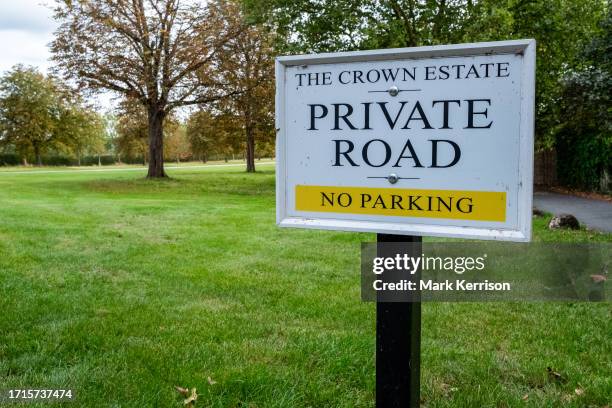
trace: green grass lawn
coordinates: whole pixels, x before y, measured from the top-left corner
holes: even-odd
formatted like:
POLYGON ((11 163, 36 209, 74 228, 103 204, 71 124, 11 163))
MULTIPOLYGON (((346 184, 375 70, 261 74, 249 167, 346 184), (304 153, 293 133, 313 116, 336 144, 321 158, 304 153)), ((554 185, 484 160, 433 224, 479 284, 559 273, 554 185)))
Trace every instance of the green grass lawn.
MULTIPOLYGON (((0 388, 71 388, 77 393, 77 402, 64 405, 74 407, 180 407, 183 403, 173 386, 196 387, 200 396, 196 407, 373 407, 374 388, 375 305, 360 302, 359 266, 360 242, 375 240, 371 234, 279 229, 275 225, 273 166, 261 166, 259 174, 247 175, 238 168, 185 169, 170 171, 173 178, 167 181, 145 181, 141 172, 29 174, 0 174, 0 388)), ((423 305, 422 356, 422 400, 425 407, 604 407, 612 401, 612 308, 611 304, 563 303, 427 303, 423 305), (552 381, 545 370, 549 366, 563 374, 567 382, 552 381)), ((587 232, 548 232, 545 227, 547 218, 534 219, 536 240, 612 241, 612 236, 587 232)))

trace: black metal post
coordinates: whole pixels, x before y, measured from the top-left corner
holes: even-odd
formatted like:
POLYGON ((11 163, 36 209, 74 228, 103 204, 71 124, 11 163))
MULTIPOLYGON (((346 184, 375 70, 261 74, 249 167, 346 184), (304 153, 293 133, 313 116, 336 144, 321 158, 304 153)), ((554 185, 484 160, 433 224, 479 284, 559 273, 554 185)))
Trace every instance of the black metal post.
MULTIPOLYGON (((420 351, 421 329, 421 302, 377 302, 376 338, 376 408, 418 408, 420 404, 420 351)), ((408 236, 377 234, 377 243, 412 243, 406 246, 406 251, 409 256, 420 256, 421 252, 422 238, 417 236, 408 236)), ((377 256, 394 257, 398 250, 378 245, 377 256)))

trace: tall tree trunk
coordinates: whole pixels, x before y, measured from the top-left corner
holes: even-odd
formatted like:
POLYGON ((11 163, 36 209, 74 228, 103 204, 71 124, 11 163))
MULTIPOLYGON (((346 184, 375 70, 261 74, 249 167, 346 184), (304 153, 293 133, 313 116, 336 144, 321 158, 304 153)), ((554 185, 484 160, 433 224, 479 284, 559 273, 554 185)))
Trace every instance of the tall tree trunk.
POLYGON ((246 133, 246 172, 255 172, 255 143, 254 130, 252 124, 248 123, 245 127, 246 133))
POLYGON ((149 148, 149 162, 147 178, 163 178, 167 176, 164 170, 163 155, 163 124, 165 117, 164 112, 156 108, 150 108, 148 116, 149 148))
POLYGON ((42 159, 40 151, 40 147, 36 145, 34 148, 36 162, 38 167, 41 167, 42 165, 42 159))

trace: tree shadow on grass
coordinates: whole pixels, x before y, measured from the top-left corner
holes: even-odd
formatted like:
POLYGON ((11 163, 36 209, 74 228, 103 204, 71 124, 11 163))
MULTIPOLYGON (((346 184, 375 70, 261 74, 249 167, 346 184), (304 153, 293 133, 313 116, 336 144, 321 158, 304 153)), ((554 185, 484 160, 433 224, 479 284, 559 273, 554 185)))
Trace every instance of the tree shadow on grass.
POLYGON ((82 182, 83 189, 92 192, 110 194, 117 194, 133 196, 155 194, 187 195, 191 196, 220 194, 241 195, 252 195, 273 197, 275 192, 274 171, 264 171, 250 174, 244 173, 215 171, 210 173, 196 172, 173 174, 169 178, 158 179, 134 178, 87 180, 82 182))

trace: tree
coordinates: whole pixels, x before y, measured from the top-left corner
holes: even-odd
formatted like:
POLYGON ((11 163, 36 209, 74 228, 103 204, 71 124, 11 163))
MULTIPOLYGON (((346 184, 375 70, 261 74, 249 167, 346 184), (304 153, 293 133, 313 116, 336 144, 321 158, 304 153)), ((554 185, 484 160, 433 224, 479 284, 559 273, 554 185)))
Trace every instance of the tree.
POLYGON ((117 122, 115 128, 117 135, 115 139, 115 148, 119 156, 121 156, 133 159, 137 157, 141 158, 144 165, 147 164, 148 156, 148 122, 147 113, 140 103, 131 99, 127 99, 121 102, 119 109, 117 122))
POLYGON ((537 39, 536 108, 536 136, 538 148, 546 148, 554 144, 558 124, 562 119, 559 109, 561 94, 559 80, 567 70, 580 65, 580 51, 597 31, 597 23, 603 18, 607 0, 387 0, 383 1, 351 0, 241 0, 253 20, 265 23, 278 33, 277 48, 284 53, 336 51, 430 45, 453 43, 531 38, 537 39))
POLYGON ((121 156, 118 152, 116 148, 118 135, 117 130, 117 116, 111 111, 107 111, 109 112, 104 113, 102 117, 103 121, 105 138, 105 152, 110 155, 115 156, 118 162, 121 163, 121 156))
POLYGON ((538 2, 528 1, 520 1, 513 4, 508 8, 512 15, 512 38, 523 37, 532 37, 537 39, 536 92, 536 147, 541 150, 554 146, 557 137, 558 124, 563 120, 560 110, 562 95, 561 79, 566 72, 582 64, 581 51, 597 31, 598 22, 602 19, 605 3, 600 0, 583 0, 578 2, 571 0, 543 0, 538 2))
POLYGON ((22 157, 26 164, 28 155, 33 154, 37 165, 42 165, 42 154, 54 145, 57 139, 56 129, 61 111, 61 101, 58 88, 54 81, 38 72, 36 68, 17 65, 0 79, 0 126, 2 130, 3 143, 12 144, 22 157))
POLYGON ((244 131, 241 125, 240 118, 235 115, 231 112, 225 111, 221 111, 214 116, 213 128, 215 132, 215 137, 213 146, 213 150, 217 155, 221 155, 227 163, 230 158, 234 159, 237 154, 239 155, 245 151, 244 131))
POLYGON ((567 72, 562 79, 562 97, 560 101, 561 122, 558 128, 558 137, 556 141, 558 160, 558 176, 564 184, 587 189, 598 189, 605 192, 610 191, 610 174, 612 174, 612 116, 610 116, 612 80, 612 10, 608 9, 608 16, 602 21, 600 33, 592 38, 591 42, 581 53, 582 66, 567 72))
POLYGON ((186 130, 186 135, 189 141, 192 152, 196 155, 203 161, 207 161, 210 157, 214 155, 223 157, 226 161, 238 152, 243 151, 245 145, 243 136, 244 132, 241 126, 241 118, 234 115, 229 111, 209 110, 199 110, 191 115, 187 121, 186 130))
MULTIPOLYGON (((117 114, 118 118, 113 129, 116 134, 114 139, 115 149, 118 155, 131 159, 140 158, 145 166, 150 160, 148 132, 148 119, 146 110, 139 102, 132 99, 125 99, 120 104, 117 114)), ((179 124, 173 115, 169 115, 164 121, 164 125, 163 132, 166 136, 168 142, 172 142, 173 135, 179 130, 179 124)), ((173 146, 169 146, 166 142, 164 150, 172 149, 173 146)), ((171 158, 176 159, 175 154, 171 158)))
POLYGON ((214 118, 210 112, 205 110, 200 110, 193 113, 189 118, 186 125, 186 136, 189 142, 192 153, 198 157, 201 161, 206 162, 211 153, 213 142, 215 137, 214 118))
POLYGON ((166 160, 175 160, 178 164, 182 160, 188 160, 192 155, 189 140, 187 139, 185 126, 177 121, 172 121, 167 132, 168 134, 166 139, 167 143, 165 145, 165 154, 166 160))
POLYGON ((267 25, 271 31, 277 33, 275 47, 280 53, 303 53, 361 49, 367 28, 371 22, 376 20, 379 1, 361 0, 241 0, 250 20, 267 25))
POLYGON ((222 22, 214 7, 207 7, 198 2, 175 0, 56 0, 55 19, 60 23, 51 46, 54 61, 58 64, 58 70, 66 79, 74 79, 82 86, 93 91, 110 90, 137 101, 145 108, 147 119, 147 134, 150 159, 148 173, 149 178, 165 177, 163 162, 163 134, 164 122, 173 109, 184 106, 205 104, 227 96, 220 84, 213 81, 210 72, 214 67, 212 63, 216 53, 225 42, 236 35, 232 27, 222 22))
POLYGON ((476 5, 481 1, 459 0, 438 0, 430 1, 408 0, 389 0, 375 3, 378 5, 369 10, 368 22, 364 29, 365 36, 361 48, 368 48, 413 47, 424 45, 432 45, 464 42, 465 33, 474 19, 476 5))
POLYGON ((234 113, 239 118, 244 131, 245 141, 246 172, 255 172, 255 154, 256 138, 267 139, 274 137, 274 75, 272 37, 260 26, 249 24, 244 18, 238 5, 230 1, 216 3, 226 24, 235 26, 234 31, 240 33, 227 41, 218 54, 219 68, 222 78, 229 88, 233 90, 233 96, 219 102, 222 109, 227 109, 234 113))
POLYGON ((105 141, 105 131, 103 119, 97 112, 74 103, 66 106, 62 106, 60 110, 60 114, 57 126, 55 127, 56 139, 62 148, 75 156, 80 167, 82 157, 87 154, 98 155, 102 153, 106 150, 105 141))

